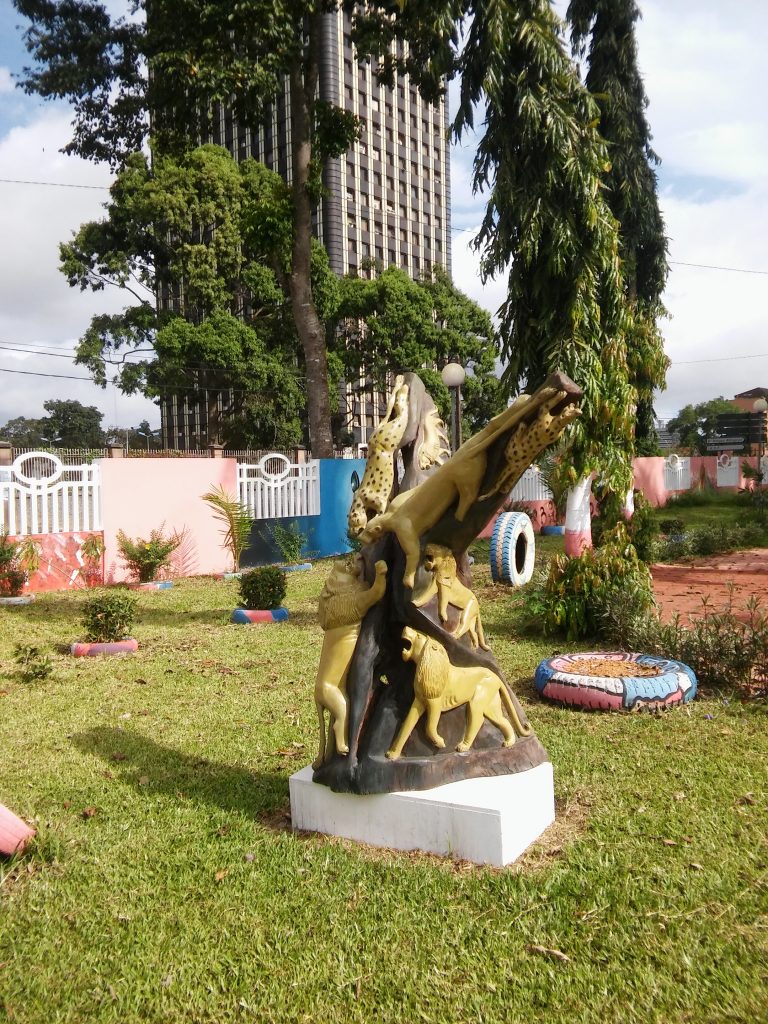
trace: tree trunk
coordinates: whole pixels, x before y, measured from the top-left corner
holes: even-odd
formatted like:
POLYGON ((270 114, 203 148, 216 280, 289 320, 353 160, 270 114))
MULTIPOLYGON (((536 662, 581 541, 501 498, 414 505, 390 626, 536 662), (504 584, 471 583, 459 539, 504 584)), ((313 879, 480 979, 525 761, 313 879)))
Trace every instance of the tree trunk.
POLYGON ((318 315, 312 295, 311 276, 312 203, 307 187, 310 177, 312 110, 318 78, 317 48, 318 16, 310 18, 310 40, 304 66, 298 60, 290 73, 290 95, 292 138, 293 184, 293 209, 294 213, 292 263, 289 285, 293 316, 305 356, 310 447, 314 458, 333 458, 333 448, 325 337, 324 327, 318 315))
POLYGON ((565 528, 565 554, 571 557, 578 557, 586 550, 592 548, 591 520, 591 494, 592 478, 590 474, 582 478, 568 491, 565 528))

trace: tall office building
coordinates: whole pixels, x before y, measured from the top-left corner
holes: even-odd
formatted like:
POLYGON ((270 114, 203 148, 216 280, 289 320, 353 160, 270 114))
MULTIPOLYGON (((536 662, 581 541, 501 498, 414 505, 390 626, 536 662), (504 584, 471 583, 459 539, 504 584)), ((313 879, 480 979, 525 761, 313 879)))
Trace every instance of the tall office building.
MULTIPOLYGON (((435 264, 450 270, 450 165, 447 139, 448 113, 445 101, 432 105, 425 103, 406 77, 398 80, 393 88, 378 85, 369 63, 358 64, 354 57, 348 17, 341 12, 325 15, 321 54, 319 98, 356 114, 365 125, 360 139, 343 157, 328 160, 323 175, 328 194, 320 202, 315 227, 336 274, 370 273, 369 267, 396 265, 416 278, 435 264)), ((223 106, 216 108, 211 132, 203 141, 225 146, 237 160, 255 158, 291 182, 290 109, 287 82, 271 107, 270 116, 259 129, 244 129, 234 121, 231 110, 223 106)), ((169 398, 162 403, 163 438, 169 446, 194 447, 206 442, 210 402, 196 405, 182 395, 169 398)), ((376 428, 384 405, 368 381, 348 381, 345 394, 348 424, 356 444, 365 445, 371 430, 376 428)), ((222 394, 222 415, 226 416, 226 396, 222 394)))

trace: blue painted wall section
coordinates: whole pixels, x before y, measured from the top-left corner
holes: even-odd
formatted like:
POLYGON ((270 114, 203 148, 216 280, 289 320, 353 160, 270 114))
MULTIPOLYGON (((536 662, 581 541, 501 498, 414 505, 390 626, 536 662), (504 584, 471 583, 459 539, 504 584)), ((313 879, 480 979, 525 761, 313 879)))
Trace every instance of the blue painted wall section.
POLYGON ((258 520, 253 523, 249 543, 242 555, 240 563, 241 568, 249 568, 259 565, 281 563, 282 557, 270 532, 270 527, 277 522, 288 528, 293 523, 297 523, 300 530, 308 537, 303 555, 314 558, 327 557, 348 552, 350 547, 347 537, 347 515, 354 491, 365 472, 365 459, 336 459, 331 460, 320 460, 320 502, 321 514, 317 516, 288 518, 276 520, 258 520))

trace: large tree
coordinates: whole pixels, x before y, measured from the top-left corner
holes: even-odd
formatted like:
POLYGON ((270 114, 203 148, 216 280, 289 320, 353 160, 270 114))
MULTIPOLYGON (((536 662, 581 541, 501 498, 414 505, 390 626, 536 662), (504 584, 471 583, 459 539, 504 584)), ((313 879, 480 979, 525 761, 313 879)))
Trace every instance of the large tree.
POLYGON ((498 340, 489 314, 459 290, 442 268, 433 268, 429 275, 415 281, 397 267, 391 267, 369 278, 349 277, 342 279, 337 331, 333 350, 349 381, 364 380, 371 391, 379 391, 386 386, 389 374, 412 371, 422 378, 444 417, 449 415, 450 398, 439 372, 446 363, 454 360, 471 369, 463 388, 462 409, 465 435, 480 429, 506 405, 506 393, 497 375, 498 340))
MULTIPOLYGON (((225 149, 207 144, 175 157, 165 154, 150 162, 141 154, 131 155, 117 175, 103 220, 82 225, 71 242, 60 245, 61 268, 74 288, 100 290, 109 286, 120 288, 131 302, 120 314, 96 315, 77 347, 77 362, 87 366, 98 383, 106 384, 112 367, 115 381, 127 393, 140 391, 152 398, 176 392, 207 406, 208 441, 282 447, 302 441, 307 402, 299 366, 301 355, 288 300, 291 247, 291 207, 289 191, 280 176, 251 159, 238 164, 225 149), (159 311, 153 298, 164 297, 159 311)), ((312 242, 313 282, 317 306, 324 318, 335 311, 337 284, 321 246, 312 242)))
POLYGON ((664 313, 661 300, 667 276, 667 241, 658 202, 656 166, 660 160, 650 145, 652 137, 645 112, 649 103, 639 67, 635 27, 640 15, 636 0, 571 0, 567 12, 575 54, 587 60, 586 86, 594 96, 600 111, 599 131, 607 143, 609 160, 604 175, 607 200, 618 223, 623 280, 631 317, 628 327, 628 354, 631 376, 639 394, 635 433, 638 454, 656 454, 658 443, 654 426, 653 391, 665 388, 667 364, 657 320, 664 313))
POLYGON ((717 433, 717 419, 719 415, 736 413, 742 410, 735 404, 721 396, 695 405, 689 404, 679 411, 667 424, 667 429, 678 436, 680 447, 696 454, 707 454, 708 439, 717 433))
POLYGON ((303 350, 307 383, 307 404, 312 450, 319 457, 332 455, 329 390, 324 327, 313 297, 311 274, 312 211, 321 190, 321 166, 326 156, 344 153, 358 132, 357 118, 318 99, 320 44, 324 14, 338 9, 335 0, 289 0, 276 6, 271 0, 244 0, 238 3, 211 3, 205 0, 141 0, 132 3, 133 17, 114 17, 98 0, 13 0, 18 10, 33 21, 25 40, 38 65, 26 71, 25 88, 48 98, 66 98, 75 105, 74 135, 66 150, 89 159, 104 160, 119 168, 141 147, 149 131, 149 112, 158 153, 180 152, 200 137, 201 123, 220 102, 229 105, 242 127, 257 127, 284 80, 289 84, 291 124, 292 186, 292 241, 288 283, 294 321, 303 350))

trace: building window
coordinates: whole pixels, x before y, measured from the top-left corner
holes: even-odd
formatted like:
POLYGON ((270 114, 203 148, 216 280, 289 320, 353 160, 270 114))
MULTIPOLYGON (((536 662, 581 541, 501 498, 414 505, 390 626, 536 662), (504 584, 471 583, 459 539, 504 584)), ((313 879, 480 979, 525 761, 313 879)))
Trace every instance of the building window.
POLYGON ((358 144, 360 154, 367 156, 368 152, 368 148, 366 142, 361 140, 358 144))
POLYGON ((373 174, 374 185, 379 186, 380 188, 382 181, 382 177, 380 172, 376 171, 373 174))
POLYGON ((401 146, 405 146, 406 143, 406 139, 404 134, 402 133, 398 133, 398 144, 401 146))
POLYGON ((391 176, 387 176, 386 180, 387 188, 391 190, 394 190, 394 180, 391 176))
POLYGON ((396 264, 396 254, 395 250, 392 249, 388 250, 389 263, 393 265, 396 264))
POLYGON ((381 157, 380 150, 376 148, 372 148, 372 156, 374 161, 380 161, 381 157))

